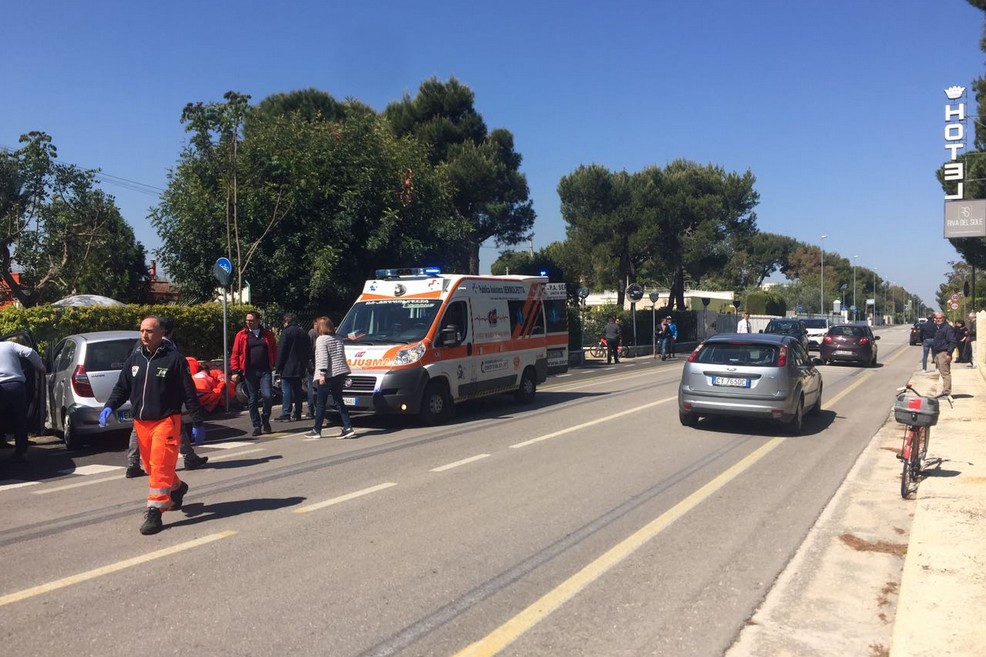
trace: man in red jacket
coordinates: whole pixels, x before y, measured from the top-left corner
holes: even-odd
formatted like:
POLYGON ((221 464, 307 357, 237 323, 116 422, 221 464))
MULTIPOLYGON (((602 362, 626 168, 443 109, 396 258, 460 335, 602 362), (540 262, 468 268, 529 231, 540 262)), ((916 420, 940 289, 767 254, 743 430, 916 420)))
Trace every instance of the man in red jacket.
POLYGON ((248 409, 253 427, 253 436, 258 436, 264 432, 271 433, 270 419, 273 399, 272 382, 272 370, 275 364, 277 355, 276 341, 272 332, 261 325, 259 313, 251 311, 246 313, 245 319, 246 327, 237 333, 234 339, 230 361, 231 381, 235 383, 242 377, 245 382, 248 394, 248 409), (258 412, 257 403, 262 400, 262 411, 258 412))

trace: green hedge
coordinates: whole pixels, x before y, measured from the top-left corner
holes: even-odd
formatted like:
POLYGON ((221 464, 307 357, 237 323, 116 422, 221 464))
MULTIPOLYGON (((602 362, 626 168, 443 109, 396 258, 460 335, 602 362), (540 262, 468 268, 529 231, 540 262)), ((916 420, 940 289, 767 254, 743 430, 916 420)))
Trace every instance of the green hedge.
MULTIPOLYGON (((110 330, 138 330, 141 320, 148 315, 155 314, 173 319, 175 323, 174 336, 184 354, 204 360, 221 359, 223 354, 223 315, 221 302, 189 306, 159 305, 135 305, 88 307, 56 307, 47 305, 30 308, 11 307, 0 311, 0 335, 29 329, 39 342, 39 351, 43 357, 47 348, 63 337, 71 334, 110 330)), ((232 344, 232 337, 243 325, 242 319, 246 312, 255 309, 248 305, 227 305, 229 325, 229 348, 232 344)))

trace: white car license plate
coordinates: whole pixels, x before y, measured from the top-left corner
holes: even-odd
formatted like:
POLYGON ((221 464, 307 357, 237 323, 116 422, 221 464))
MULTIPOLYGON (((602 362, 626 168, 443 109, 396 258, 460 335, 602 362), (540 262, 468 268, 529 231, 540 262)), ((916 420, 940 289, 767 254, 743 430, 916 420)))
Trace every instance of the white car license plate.
POLYGON ((358 406, 358 397, 351 397, 343 396, 343 403, 348 406, 358 406))
POLYGON ((119 422, 132 421, 132 410, 123 410, 121 411, 117 411, 117 418, 119 422))
POLYGON ((834 352, 834 355, 850 356, 853 355, 853 351, 843 350, 838 350, 834 352))
POLYGON ((715 386, 750 388, 750 379, 746 378, 723 377, 713 376, 712 379, 712 384, 715 386))

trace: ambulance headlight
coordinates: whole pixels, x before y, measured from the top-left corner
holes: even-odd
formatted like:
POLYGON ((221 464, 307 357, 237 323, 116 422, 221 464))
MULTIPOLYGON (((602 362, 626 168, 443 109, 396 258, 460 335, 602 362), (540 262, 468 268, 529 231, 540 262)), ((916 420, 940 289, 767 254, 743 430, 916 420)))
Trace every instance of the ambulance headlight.
POLYGON ((398 351, 394 359, 394 365, 406 365, 416 362, 422 358, 425 352, 425 346, 422 342, 412 345, 398 351))

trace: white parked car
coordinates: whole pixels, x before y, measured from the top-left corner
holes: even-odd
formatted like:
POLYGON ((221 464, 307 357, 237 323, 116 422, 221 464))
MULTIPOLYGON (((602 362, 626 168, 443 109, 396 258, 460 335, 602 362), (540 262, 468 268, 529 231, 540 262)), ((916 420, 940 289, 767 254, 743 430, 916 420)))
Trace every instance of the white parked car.
POLYGON ((830 326, 829 320, 825 318, 809 318, 803 320, 807 331, 808 345, 808 349, 820 350, 820 345, 830 326))

